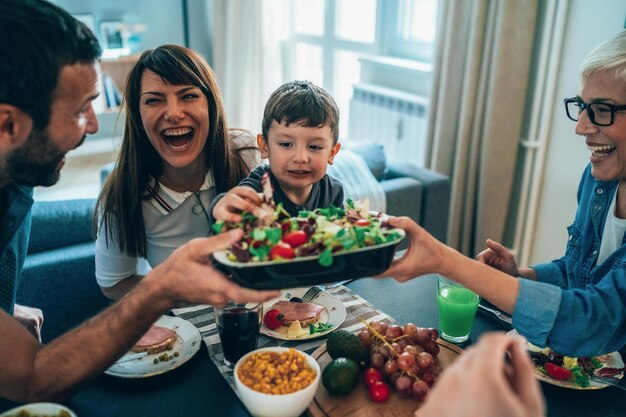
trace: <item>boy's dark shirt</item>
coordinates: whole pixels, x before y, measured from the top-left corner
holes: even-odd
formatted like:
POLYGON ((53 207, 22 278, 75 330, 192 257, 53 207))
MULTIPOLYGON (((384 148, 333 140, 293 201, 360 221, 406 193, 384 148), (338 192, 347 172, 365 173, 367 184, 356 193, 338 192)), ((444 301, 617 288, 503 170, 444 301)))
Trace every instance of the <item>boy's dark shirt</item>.
MULTIPOLYGON (((286 210, 292 217, 296 217, 299 211, 306 210, 311 211, 317 208, 325 208, 331 205, 342 208, 343 204, 344 194, 343 187, 339 181, 326 174, 320 181, 314 183, 308 200, 302 205, 296 205, 287 197, 267 164, 263 164, 256 167, 248 176, 239 183, 239 186, 246 186, 252 188, 257 192, 262 192, 261 180, 264 174, 268 171, 274 190, 274 199, 276 204, 281 203, 286 210)), ((216 196, 209 207, 209 213, 212 214, 213 209, 217 203, 224 195, 223 193, 216 196)), ((215 219, 211 216, 213 221, 215 219)))

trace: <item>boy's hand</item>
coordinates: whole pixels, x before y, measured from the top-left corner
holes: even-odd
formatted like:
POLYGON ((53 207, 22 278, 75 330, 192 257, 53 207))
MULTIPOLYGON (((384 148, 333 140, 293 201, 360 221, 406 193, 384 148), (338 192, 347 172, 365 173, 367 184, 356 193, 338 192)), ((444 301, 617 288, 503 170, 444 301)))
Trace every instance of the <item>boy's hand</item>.
POLYGON ((215 219, 227 221, 235 223, 240 222, 242 219, 240 212, 246 211, 258 216, 258 212, 262 202, 262 198, 252 188, 244 186, 238 186, 233 188, 222 197, 214 207, 212 214, 215 219))

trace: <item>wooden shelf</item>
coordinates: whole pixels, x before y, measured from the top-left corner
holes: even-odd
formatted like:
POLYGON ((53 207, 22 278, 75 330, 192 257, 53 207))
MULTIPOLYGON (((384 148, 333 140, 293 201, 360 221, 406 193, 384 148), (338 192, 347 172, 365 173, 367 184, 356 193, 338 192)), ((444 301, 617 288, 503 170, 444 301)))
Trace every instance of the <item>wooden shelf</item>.
POLYGON ((113 80, 119 91, 123 93, 125 87, 127 76, 137 61, 140 55, 132 55, 128 56, 123 56, 113 60, 101 60, 101 71, 109 74, 113 80))

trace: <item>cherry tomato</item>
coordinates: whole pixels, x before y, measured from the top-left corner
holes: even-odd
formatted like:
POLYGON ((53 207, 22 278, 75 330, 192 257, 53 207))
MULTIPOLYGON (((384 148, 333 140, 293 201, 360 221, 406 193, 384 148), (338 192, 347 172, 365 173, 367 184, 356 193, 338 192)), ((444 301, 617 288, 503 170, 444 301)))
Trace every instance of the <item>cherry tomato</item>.
POLYGON ((546 362, 544 365, 544 369, 545 369, 549 376, 557 380, 566 380, 571 378, 572 374, 569 370, 563 367, 554 364, 550 362, 546 362))
POLYGON ((283 222, 281 226, 282 233, 288 233, 291 229, 291 223, 288 219, 287 221, 283 222))
POLYGON ((293 248, 295 248, 307 242, 308 238, 307 234, 301 230, 295 230, 297 231, 292 231, 288 233, 282 237, 282 241, 288 244, 293 248))
POLYGON ((269 256, 271 260, 279 258, 286 259, 291 259, 295 257, 295 252, 292 246, 286 243, 282 242, 278 242, 277 244, 273 246, 270 250, 269 256))
POLYGON ((389 388, 387 384, 381 381, 378 381, 369 386, 368 391, 370 399, 375 402, 381 403, 386 401, 389 397, 390 392, 389 388))
POLYGON ((357 219, 354 223, 354 225, 358 226, 363 227, 369 226, 371 224, 369 220, 365 219, 357 219))
POLYGON ((364 375, 365 381, 365 382, 368 387, 372 385, 376 382, 382 381, 383 377, 380 371, 375 368, 371 367, 366 370, 364 375))
POLYGON ((272 309, 265 314, 263 319, 264 324, 271 330, 276 329, 283 325, 284 321, 284 316, 280 311, 276 309, 272 309))

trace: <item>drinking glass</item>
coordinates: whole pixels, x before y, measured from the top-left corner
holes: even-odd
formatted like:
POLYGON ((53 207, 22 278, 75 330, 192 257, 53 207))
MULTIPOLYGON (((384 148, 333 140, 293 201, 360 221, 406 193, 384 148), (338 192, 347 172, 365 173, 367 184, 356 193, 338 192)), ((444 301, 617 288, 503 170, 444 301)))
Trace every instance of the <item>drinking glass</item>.
POLYGON ((223 350, 224 360, 224 364, 230 368, 233 368, 238 360, 247 353, 257 348, 260 327, 263 314, 263 307, 262 303, 256 304, 238 304, 231 301, 222 307, 214 307, 215 318, 223 350))
POLYGON ((438 291, 437 296, 437 300, 439 316, 439 325, 441 332, 441 337, 446 340, 455 343, 461 343, 468 340, 480 298, 477 294, 461 285, 438 274, 437 275, 438 291))

